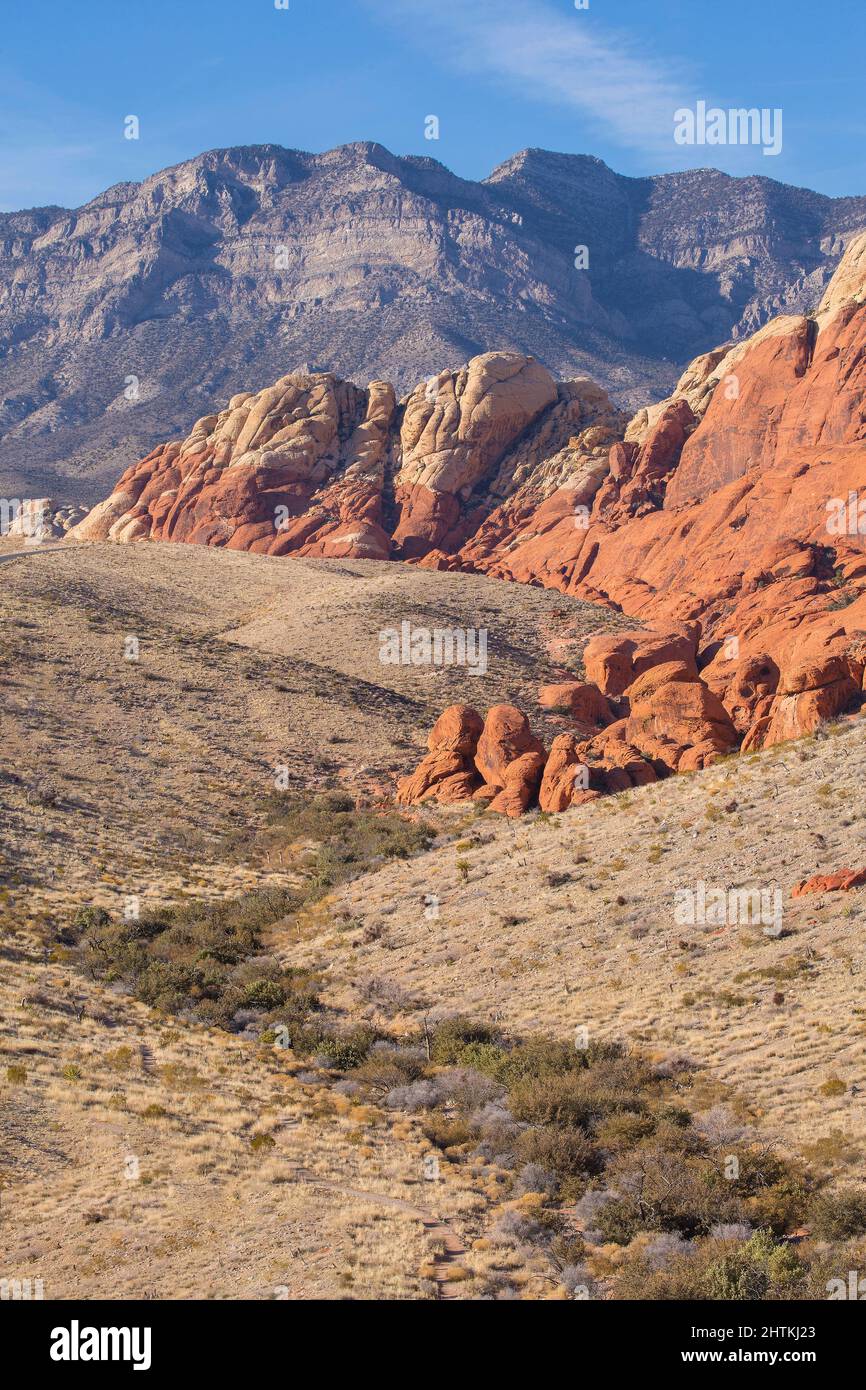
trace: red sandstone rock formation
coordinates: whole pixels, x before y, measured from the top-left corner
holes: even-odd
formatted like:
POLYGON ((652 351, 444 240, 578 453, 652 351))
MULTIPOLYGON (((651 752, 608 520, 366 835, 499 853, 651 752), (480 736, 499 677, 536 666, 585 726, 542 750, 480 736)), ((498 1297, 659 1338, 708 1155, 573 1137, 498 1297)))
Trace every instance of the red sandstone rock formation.
POLYGON ((428 736, 428 753, 413 774, 400 780, 397 787, 397 802, 408 805, 434 799, 444 804, 470 798, 480 782, 473 763, 476 749, 484 725, 480 715, 473 708, 463 705, 455 705, 447 708, 439 718, 428 736))
POLYGON ((622 738, 608 737, 667 769, 702 766, 743 739, 744 748, 761 748, 804 733, 862 700, 866 644, 866 239, 865 234, 851 244, 814 318, 788 316, 773 320, 748 340, 703 355, 688 367, 672 396, 625 422, 591 381, 557 384, 537 362, 515 353, 488 353, 457 372, 442 372, 398 403, 387 383, 374 383, 364 391, 328 375, 292 376, 197 423, 187 440, 164 445, 124 474, 115 493, 68 534, 76 539, 161 539, 288 554, 406 559, 432 568, 464 570, 538 584, 619 609, 658 633, 645 653, 645 634, 597 640, 587 651, 587 679, 607 700, 620 701, 644 670, 675 661, 687 672, 631 702, 622 738))
POLYGON ((605 727, 614 721, 610 705, 597 685, 578 681, 568 681, 541 686, 539 692, 539 704, 543 708, 567 712, 577 725, 588 732, 605 727))
POLYGON ((827 875, 817 874, 796 886, 792 891, 792 897, 796 898, 814 893, 830 891, 847 891, 854 887, 866 884, 866 867, 858 870, 843 869, 827 875))
POLYGON ((459 705, 445 711, 429 737, 429 752, 414 773, 398 783, 398 801, 408 805, 435 797, 442 802, 473 798, 486 801, 490 810, 518 817, 537 799, 542 811, 558 812, 605 794, 645 785, 667 775, 705 767, 736 748, 741 737, 718 697, 701 680, 694 665, 694 634, 654 634, 649 632, 593 641, 602 674, 611 675, 611 666, 598 655, 603 642, 628 658, 628 673, 615 668, 616 686, 629 681, 618 702, 624 716, 613 720, 608 702, 596 685, 575 682, 543 688, 544 703, 559 708, 566 703, 562 692, 572 697, 574 728, 555 737, 548 755, 532 733, 526 716, 513 705, 491 707, 483 726, 477 713, 459 705), (602 714, 604 727, 587 737, 584 726, 587 710, 602 714), (470 758, 484 785, 472 784, 470 758))
MULTIPOLYGON (((527 805, 540 781, 544 763, 544 747, 532 734, 526 716, 514 706, 503 704, 492 707, 489 711, 475 752, 475 764, 486 786, 500 794, 509 791, 501 806, 515 804, 525 796, 527 805)), ((491 808, 500 809, 498 796, 491 803, 491 808)))
POLYGON ((597 798, 602 793, 589 787, 590 769, 581 754, 579 740, 572 733, 563 733, 554 738, 544 771, 539 794, 539 805, 542 810, 548 812, 560 812, 572 806, 597 798))

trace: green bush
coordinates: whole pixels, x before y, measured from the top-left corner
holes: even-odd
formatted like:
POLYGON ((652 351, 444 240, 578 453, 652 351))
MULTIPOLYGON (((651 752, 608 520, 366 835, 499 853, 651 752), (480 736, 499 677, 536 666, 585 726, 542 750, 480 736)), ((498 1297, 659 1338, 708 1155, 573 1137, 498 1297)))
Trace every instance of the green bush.
POLYGON ((745 1251, 736 1251, 723 1256, 708 1266, 704 1276, 704 1283, 707 1299, 726 1301, 762 1300, 768 1289, 770 1281, 767 1272, 754 1262, 745 1251))
POLYGON ((370 1049, 377 1035, 373 1029, 359 1028, 344 1036, 323 1036, 314 1051, 329 1059, 336 1069, 343 1071, 356 1068, 366 1061, 370 1049))
POLYGON ((436 1028, 431 1045, 431 1060, 439 1064, 448 1065, 462 1065, 468 1047, 485 1047, 494 1046, 499 1054, 499 1034, 497 1030, 486 1024, 463 1017, 456 1017, 445 1021, 436 1028))
POLYGON ((601 1152, 580 1128, 566 1126, 529 1127, 521 1133, 517 1142, 517 1152, 521 1161, 538 1164, 551 1172, 559 1179, 578 1176, 586 1178, 603 1170, 604 1162, 601 1152))
POLYGON ((817 1237, 830 1241, 845 1240, 866 1232, 866 1192, 855 1189, 842 1189, 838 1191, 820 1193, 813 1199, 808 1214, 808 1222, 817 1237))

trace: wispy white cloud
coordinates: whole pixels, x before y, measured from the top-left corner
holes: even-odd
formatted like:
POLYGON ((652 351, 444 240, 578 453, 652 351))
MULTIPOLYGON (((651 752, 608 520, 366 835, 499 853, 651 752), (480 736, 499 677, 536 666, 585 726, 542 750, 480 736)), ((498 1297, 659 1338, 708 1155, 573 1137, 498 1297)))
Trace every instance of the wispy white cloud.
POLYGON ((529 99, 570 108, 620 144, 648 153, 672 150, 673 112, 688 101, 693 84, 680 63, 648 55, 638 49, 632 36, 611 29, 598 20, 593 10, 556 10, 545 0, 366 0, 376 14, 404 30, 408 38, 428 49, 432 58, 465 73, 499 80, 529 99))

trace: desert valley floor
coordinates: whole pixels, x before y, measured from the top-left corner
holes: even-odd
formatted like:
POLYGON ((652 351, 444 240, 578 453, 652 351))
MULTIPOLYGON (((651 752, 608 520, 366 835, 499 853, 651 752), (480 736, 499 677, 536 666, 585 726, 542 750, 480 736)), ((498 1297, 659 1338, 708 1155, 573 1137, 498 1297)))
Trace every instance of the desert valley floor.
MULTIPOLYGON (((519 1296, 567 1297, 545 1257, 491 1242, 505 1181, 494 1164, 451 1153, 434 1185, 423 1171, 428 1144, 416 1117, 357 1101, 321 1070, 223 1030, 170 1018, 77 971, 47 942, 77 908, 222 898, 296 882, 296 861, 270 853, 264 831, 277 766, 298 794, 346 790, 376 806, 417 762, 430 726, 446 704, 517 702, 545 741, 563 727, 563 716, 537 707, 538 684, 577 671, 588 635, 632 625, 615 613, 539 588, 370 561, 283 560, 191 546, 86 544, 13 549, 0 552, 0 1078, 0 1246, 12 1267, 43 1271, 52 1297, 483 1297, 504 1283, 519 1296), (403 621, 489 628, 488 674, 382 665, 378 633, 403 621)), ((576 1029, 698 1064, 706 1109, 723 1102, 789 1156, 821 1163, 840 1182, 866 1181, 866 969, 862 896, 845 892, 791 899, 801 879, 863 861, 863 717, 849 717, 796 741, 566 811, 510 822, 466 806, 413 808, 412 819, 430 824, 429 847, 368 870, 270 929, 265 949, 289 968, 321 971, 327 1010, 408 1033, 455 1012, 494 1020, 518 1034, 570 1038, 576 1029), (783 891, 785 931, 774 937, 746 927, 675 927, 673 889, 696 881, 742 888, 773 882, 783 891)))

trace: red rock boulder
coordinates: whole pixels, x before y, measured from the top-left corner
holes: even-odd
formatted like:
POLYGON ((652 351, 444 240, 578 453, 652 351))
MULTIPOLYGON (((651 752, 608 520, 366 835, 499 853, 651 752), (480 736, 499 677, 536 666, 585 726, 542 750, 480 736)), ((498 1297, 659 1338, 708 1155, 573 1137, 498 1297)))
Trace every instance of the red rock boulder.
POLYGON ((674 679, 654 686, 647 694, 633 700, 626 726, 626 741, 651 758, 660 758, 673 771, 694 771, 735 750, 741 738, 719 698, 700 680, 674 679))
POLYGON ((503 787, 489 803, 489 810, 515 818, 525 813, 534 799, 538 791, 545 765, 544 750, 525 752, 509 763, 505 769, 503 787))
POLYGON ((591 730, 605 727, 614 721, 608 700, 594 684, 576 681, 543 685, 539 691, 539 703, 543 708, 561 710, 568 713, 582 729, 591 730))
POLYGON ((666 633, 649 631, 596 636, 590 639, 584 650, 584 666, 588 680, 597 686, 604 695, 614 699, 619 698, 638 676, 653 667, 672 662, 681 663, 697 679, 696 651, 701 629, 698 624, 688 624, 680 630, 666 633))
POLYGON ((795 887, 792 891, 793 898, 829 891, 847 891, 853 888, 866 884, 866 867, 858 870, 843 869, 827 875, 815 875, 795 887))
POLYGON ((509 765, 526 753, 543 754, 544 750, 541 742, 531 734, 529 723, 525 715, 513 705, 501 704, 492 707, 488 712, 475 754, 475 765, 486 785, 502 789, 506 784, 506 771, 509 765))
POLYGON ((590 772, 579 750, 580 746, 576 737, 570 733, 562 733, 553 739, 545 767, 539 793, 539 805, 544 812, 555 813, 597 798, 601 792, 590 788, 590 772))
POLYGON ((483 726, 481 716, 472 707, 456 705, 447 708, 439 718, 428 736, 428 753, 413 773, 398 782, 396 797, 398 804, 411 805, 430 800, 451 803, 470 798, 478 787, 479 779, 474 766, 474 755, 483 726))

